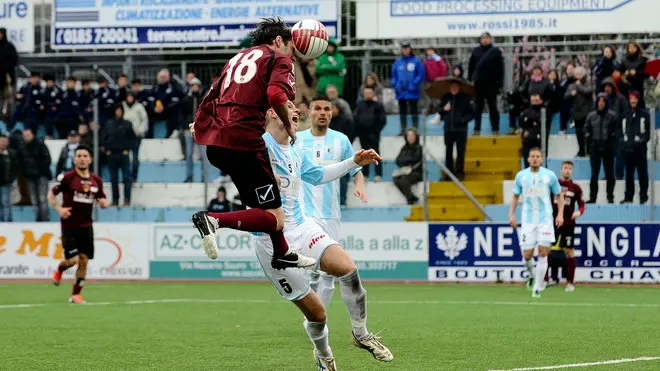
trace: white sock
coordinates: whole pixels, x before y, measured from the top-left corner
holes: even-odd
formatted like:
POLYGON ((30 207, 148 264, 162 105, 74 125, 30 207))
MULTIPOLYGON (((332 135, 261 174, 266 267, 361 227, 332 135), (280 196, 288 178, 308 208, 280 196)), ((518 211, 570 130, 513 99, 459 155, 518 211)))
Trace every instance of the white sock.
POLYGON ((527 270, 530 276, 530 278, 534 278, 535 277, 534 270, 534 260, 532 259, 524 259, 524 263, 527 270))
POLYGON ((357 269, 352 272, 344 276, 339 278, 341 295, 349 314, 352 325, 353 334, 360 340, 367 336, 368 332, 366 326, 367 314, 366 291, 362 285, 357 269))
POLYGON ((544 281, 545 274, 548 268, 548 260, 547 256, 545 257, 540 257, 539 255, 536 268, 536 275, 537 279, 535 281, 534 286, 534 290, 541 290, 543 285, 544 281))
POLYGON ((320 273, 316 271, 310 271, 310 285, 312 289, 318 294, 322 301, 325 308, 327 309, 331 303, 332 299, 335 289, 335 278, 332 276, 320 273))
POLYGON ((315 348, 318 352, 320 356, 324 358, 333 357, 332 351, 329 346, 329 333, 328 328, 325 321, 321 323, 317 322, 312 322, 305 320, 304 325, 309 337, 315 348))

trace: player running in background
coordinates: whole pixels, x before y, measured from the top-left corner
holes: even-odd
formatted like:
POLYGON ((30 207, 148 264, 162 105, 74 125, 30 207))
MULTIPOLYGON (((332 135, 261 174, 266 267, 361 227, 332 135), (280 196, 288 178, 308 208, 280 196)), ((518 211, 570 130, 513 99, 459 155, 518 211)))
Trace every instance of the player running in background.
MULTIPOLYGON (((561 166, 561 179, 558 181, 562 188, 564 196, 563 218, 564 222, 562 226, 558 226, 555 232, 557 241, 553 249, 563 249, 566 261, 566 274, 568 283, 565 291, 570 292, 574 291, 574 279, 576 267, 576 260, 574 254, 574 232, 576 220, 585 212, 585 204, 581 187, 572 181, 571 177, 573 172, 574 164, 570 161, 564 161, 561 166), (575 204, 578 204, 578 210, 575 209, 575 204)), ((559 201, 559 197, 555 197, 553 204, 553 214, 556 218, 560 213, 559 201)))
POLYGON ((207 146, 207 158, 212 165, 231 177, 239 192, 242 202, 251 209, 225 213, 199 211, 191 219, 203 238, 202 245, 209 258, 216 259, 218 253, 215 236, 215 228, 229 228, 253 232, 264 232, 270 236, 274 247, 272 267, 278 269, 297 267, 308 267, 314 265, 314 260, 289 251, 283 232, 284 217, 278 188, 263 137, 266 111, 271 107, 282 121, 293 142, 296 137, 287 111, 287 101, 295 99, 295 82, 293 62, 293 46, 291 31, 281 18, 263 20, 251 33, 253 46, 236 55, 225 65, 221 76, 214 84, 200 105, 194 124, 196 143, 207 146))
MULTIPOLYGON (((354 150, 347 136, 342 133, 329 128, 332 117, 331 103, 328 97, 322 94, 313 97, 310 106, 312 122, 312 128, 298 133, 298 143, 306 153, 310 154, 312 159, 316 164, 325 165, 337 163, 354 157, 354 150)), ((317 186, 307 183, 303 183, 303 191, 304 211, 305 215, 315 220, 330 237, 338 242, 340 238, 340 220, 341 216, 340 201, 340 179, 317 186)), ((335 288, 335 281, 333 276, 311 270, 310 275, 312 289, 319 295, 326 309, 332 298, 335 288)), ((366 203, 367 199, 363 174, 358 168, 349 173, 355 182, 355 196, 359 198, 366 203)))
POLYGON ((558 195, 558 214, 556 218, 556 226, 561 227, 563 223, 564 194, 555 174, 547 168, 541 166, 543 159, 541 149, 537 147, 530 150, 528 160, 530 167, 518 172, 515 178, 513 193, 513 197, 510 208, 509 217, 510 224, 513 228, 517 228, 515 213, 520 197, 523 203, 521 227, 519 233, 519 242, 526 267, 530 275, 528 282, 528 288, 533 287, 532 297, 540 298, 540 293, 543 289, 545 274, 548 268, 548 262, 549 246, 555 241, 554 233, 552 199, 551 194, 558 195), (533 262, 534 251, 538 247, 538 260, 535 273, 534 271, 533 262))
POLYGON ((100 177, 90 172, 89 167, 92 161, 90 149, 80 144, 74 152, 74 170, 58 175, 57 180, 47 196, 50 206, 57 211, 61 217, 62 245, 64 252, 65 260, 61 262, 53 276, 54 285, 59 285, 63 274, 67 269, 77 264, 76 278, 70 302, 77 304, 85 302, 81 295, 87 271, 88 260, 94 259, 94 236, 92 215, 94 200, 98 200, 100 207, 105 208, 109 205, 103 189, 103 182, 100 177), (56 196, 62 192, 63 203, 59 206, 56 196))

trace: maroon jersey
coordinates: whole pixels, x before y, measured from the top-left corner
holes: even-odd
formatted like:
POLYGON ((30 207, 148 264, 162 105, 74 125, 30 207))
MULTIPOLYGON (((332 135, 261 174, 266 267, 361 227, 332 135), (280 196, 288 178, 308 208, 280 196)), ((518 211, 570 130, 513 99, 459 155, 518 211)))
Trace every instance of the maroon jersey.
POLYGON ((61 219, 62 228, 70 228, 87 227, 92 225, 92 212, 95 199, 101 199, 106 197, 103 188, 103 181, 96 174, 90 173, 90 178, 83 178, 74 170, 59 175, 55 184, 52 189, 53 195, 63 194, 63 200, 62 207, 71 207, 71 215, 66 219, 61 219))
MULTIPOLYGON (((572 216, 575 211, 575 205, 578 205, 580 213, 583 214, 585 209, 585 203, 582 197, 583 195, 581 187, 571 180, 566 180, 560 179, 559 181, 560 185, 564 191, 564 200, 565 202, 563 212, 564 226, 571 227, 575 226, 575 221, 572 220, 572 216)), ((553 202, 553 215, 556 219, 558 212, 558 195, 555 194, 553 202)))
POLYGON ((262 45, 246 49, 232 58, 225 66, 221 76, 213 85, 210 91, 201 103, 195 119, 195 134, 197 143, 203 145, 211 145, 238 150, 260 151, 265 149, 265 143, 262 136, 265 132, 265 113, 270 108, 267 91, 269 86, 274 85, 283 89, 290 100, 295 100, 295 89, 294 64, 291 58, 262 45))

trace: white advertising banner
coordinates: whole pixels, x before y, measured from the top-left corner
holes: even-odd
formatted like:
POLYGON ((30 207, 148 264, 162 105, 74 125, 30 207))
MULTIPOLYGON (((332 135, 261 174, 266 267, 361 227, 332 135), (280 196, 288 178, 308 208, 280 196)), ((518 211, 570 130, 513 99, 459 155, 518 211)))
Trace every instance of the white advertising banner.
POLYGON ((298 21, 309 18, 317 19, 325 25, 330 36, 337 37, 339 28, 339 0, 310 1, 306 0, 107 0, 53 0, 54 4, 52 15, 52 47, 56 49, 106 48, 133 47, 155 47, 216 46, 238 44, 261 19, 279 16, 292 25, 298 21))
MULTIPOLYGON (((64 257, 61 240, 61 228, 59 223, 0 223, 0 279, 46 279, 51 277, 60 262, 64 257)), ((95 223, 94 228, 94 240, 95 248, 94 259, 89 262, 87 277, 91 279, 128 279, 132 280, 149 278, 149 258, 148 253, 150 224, 95 223)), ((76 269, 71 269, 65 273, 64 277, 73 277, 76 269)))
POLYGON ((34 51, 35 42, 34 41, 34 0, 0 0, 0 28, 6 28, 8 40, 14 44, 19 53, 30 53, 34 51))
POLYGON ((660 31, 660 22, 656 22, 660 9, 660 1, 656 0, 423 0, 357 0, 357 38, 362 39, 397 39, 431 37, 473 37, 487 31, 497 36, 571 34, 600 34, 647 33, 660 31))

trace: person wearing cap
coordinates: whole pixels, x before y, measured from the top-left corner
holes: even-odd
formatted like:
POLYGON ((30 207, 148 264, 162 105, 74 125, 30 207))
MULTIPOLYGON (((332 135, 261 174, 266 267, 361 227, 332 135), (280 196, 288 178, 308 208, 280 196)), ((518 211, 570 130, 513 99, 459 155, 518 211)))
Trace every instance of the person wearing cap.
POLYGON ((490 33, 484 32, 480 38, 480 45, 473 49, 471 55, 469 62, 468 75, 468 80, 474 83, 476 95, 476 113, 474 134, 478 136, 481 129, 482 114, 484 110, 484 103, 487 102, 488 106, 492 130, 494 135, 499 135, 499 114, 497 104, 497 97, 499 90, 503 87, 504 75, 504 63, 502 54, 499 48, 494 47, 492 43, 492 37, 490 33))
POLYGON ((631 203, 633 199, 635 188, 634 175, 636 170, 638 176, 640 188, 640 203, 643 204, 648 201, 648 193, 649 181, 647 157, 647 145, 653 132, 650 125, 651 120, 648 111, 642 108, 639 103, 641 93, 632 90, 629 94, 630 109, 620 125, 622 142, 624 150, 626 164, 625 191, 625 197, 622 203, 631 203))
POLYGON ((327 86, 332 85, 336 86, 340 96, 343 95, 344 84, 344 80, 346 73, 346 65, 344 55, 339 52, 338 44, 335 39, 331 38, 330 37, 326 51, 318 58, 318 62, 316 65, 316 72, 318 79, 317 92, 325 94, 327 86))
POLYGON ((606 177, 606 187, 608 203, 613 203, 613 196, 615 183, 614 172, 614 160, 617 131, 617 119, 615 113, 609 109, 609 101, 606 93, 601 93, 597 95, 596 110, 592 111, 587 117, 584 129, 584 133, 590 158, 591 172, 589 203, 596 203, 598 191, 598 187, 599 175, 602 162, 606 177))
POLYGON ((139 164, 139 151, 142 139, 144 138, 148 130, 149 124, 148 114, 144 106, 137 101, 137 96, 135 92, 131 90, 127 90, 125 100, 121 103, 124 110, 124 114, 123 118, 131 123, 135 136, 132 149, 132 164, 131 173, 133 181, 137 180, 139 164))
POLYGON ((232 211, 231 207, 231 203, 227 200, 226 195, 226 189, 222 186, 220 186, 217 191, 217 197, 211 200, 206 211, 210 212, 214 212, 219 213, 232 211))
POLYGON ((66 81, 66 89, 61 92, 61 101, 58 118, 55 127, 57 131, 59 139, 63 139, 73 130, 77 130, 80 119, 79 96, 76 90, 76 80, 72 77, 68 77, 66 81))
POLYGON ((69 171, 73 169, 74 167, 73 161, 75 156, 75 151, 80 144, 80 136, 76 130, 71 130, 68 134, 67 139, 67 143, 63 147, 60 153, 56 166, 56 175, 58 175, 69 171))
POLYGON ((99 122, 97 123, 99 128, 102 128, 109 119, 113 118, 114 114, 114 108, 116 104, 116 99, 117 95, 116 91, 108 86, 108 82, 106 78, 101 76, 98 80, 98 84, 99 88, 96 92, 94 99, 98 99, 98 114, 99 122))
POLYGON ((401 54, 395 61, 392 67, 392 71, 391 84, 395 90, 396 96, 399 105, 400 121, 400 136, 405 135, 407 127, 407 117, 409 113, 412 117, 412 121, 413 127, 418 128, 419 116, 418 104, 420 96, 420 86, 425 78, 425 71, 423 63, 415 55, 411 47, 410 43, 406 41, 401 43, 401 54))
MULTIPOLYGON (((202 83, 198 78, 194 78, 189 82, 190 86, 185 95, 184 95, 182 104, 183 110, 184 122, 189 123, 194 121, 198 107, 204 97, 204 92, 202 89, 202 83)), ((196 145, 189 130, 185 130, 185 134, 182 130, 183 137, 182 146, 182 151, 186 156, 186 161, 187 175, 185 181, 189 183, 193 181, 193 160, 194 148, 198 149, 201 159, 205 160, 206 151, 204 150, 204 146, 196 145)))

